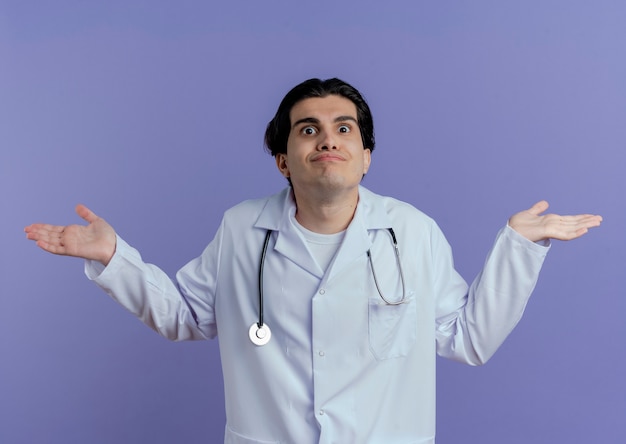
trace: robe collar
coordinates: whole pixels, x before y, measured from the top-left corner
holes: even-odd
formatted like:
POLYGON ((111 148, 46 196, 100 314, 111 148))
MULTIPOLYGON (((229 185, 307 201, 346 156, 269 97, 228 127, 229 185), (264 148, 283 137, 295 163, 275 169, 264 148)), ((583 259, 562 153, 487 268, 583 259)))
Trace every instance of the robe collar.
POLYGON ((276 240, 273 250, 287 258, 310 273, 327 281, 368 251, 371 247, 370 231, 391 228, 391 220, 378 196, 365 188, 359 185, 359 199, 354 216, 347 229, 343 240, 333 261, 330 265, 325 276, 310 253, 303 235, 293 222, 296 210, 296 205, 292 188, 288 187, 281 192, 269 198, 254 225, 255 227, 276 232, 276 240))

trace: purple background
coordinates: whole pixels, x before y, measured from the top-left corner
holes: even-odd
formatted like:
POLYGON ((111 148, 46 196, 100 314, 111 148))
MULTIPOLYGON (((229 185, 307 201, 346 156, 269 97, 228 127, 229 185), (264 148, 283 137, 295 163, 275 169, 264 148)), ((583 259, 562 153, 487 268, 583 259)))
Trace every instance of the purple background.
POLYGON ((286 184, 261 146, 264 128, 287 89, 307 78, 340 76, 360 89, 373 107, 378 143, 365 186, 410 202, 437 219, 453 246, 459 271, 470 281, 478 271, 496 233, 510 215, 545 197, 559 213, 594 212, 606 217, 603 226, 576 242, 554 244, 524 319, 489 364, 476 368, 438 360, 438 443, 614 443, 626 436, 626 331, 623 277, 626 269, 625 149, 626 143, 626 7, 623 1, 439 2, 300 2, 268 0, 220 2, 160 2, 0 1, 0 276, 0 443, 216 443, 222 441, 224 420, 222 383, 217 341, 173 344, 147 329, 83 277, 81 260, 49 256, 24 239, 23 226, 38 221, 62 224, 80 222, 72 208, 81 201, 105 218, 150 261, 172 273, 200 252, 212 237, 224 210, 244 199, 274 193, 286 184))

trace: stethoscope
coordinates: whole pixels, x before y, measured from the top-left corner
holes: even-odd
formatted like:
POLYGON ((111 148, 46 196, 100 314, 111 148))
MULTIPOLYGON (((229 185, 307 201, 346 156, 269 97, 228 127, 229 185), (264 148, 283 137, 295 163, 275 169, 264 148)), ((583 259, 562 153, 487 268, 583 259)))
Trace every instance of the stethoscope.
MULTIPOLYGON (((271 331, 268 325, 264 323, 264 310, 263 305, 264 301, 263 292, 263 274, 266 254, 269 240, 273 231, 268 229, 266 233, 261 255, 259 270, 259 277, 258 281, 259 285, 258 293, 259 297, 259 315, 258 322, 253 323, 250 327, 249 332, 249 337, 252 343, 258 346, 262 346, 268 343, 271 338, 271 331)), ((402 297, 397 301, 391 301, 384 296, 380 288, 373 263, 371 252, 368 248, 367 254, 369 262, 376 288, 382 300, 388 305, 399 305, 405 302, 406 298, 406 294, 405 281, 400 256, 397 240, 394 232, 392 228, 388 228, 394 249, 402 287, 402 297)))

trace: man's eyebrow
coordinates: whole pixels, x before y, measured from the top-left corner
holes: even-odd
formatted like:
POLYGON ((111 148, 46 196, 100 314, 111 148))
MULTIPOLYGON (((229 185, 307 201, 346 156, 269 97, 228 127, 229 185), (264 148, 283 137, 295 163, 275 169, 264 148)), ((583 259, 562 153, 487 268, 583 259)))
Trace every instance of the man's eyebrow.
POLYGON ((357 119, 352 116, 348 115, 344 115, 346 116, 340 116, 334 119, 335 124, 336 123, 338 122, 353 121, 353 122, 358 124, 358 123, 357 119))
MULTIPOLYGON (((319 119, 312 117, 306 117, 296 121, 291 127, 295 127, 301 124, 306 123, 318 124, 320 123, 319 119)), ((358 124, 358 123, 357 119, 352 116, 348 115, 343 115, 345 116, 339 116, 337 117, 333 120, 335 123, 348 121, 352 121, 358 124)))
POLYGON ((300 119, 297 121, 292 125, 292 128, 295 127, 300 124, 305 123, 310 123, 317 124, 319 123, 319 119, 312 117, 306 117, 301 119, 300 119))

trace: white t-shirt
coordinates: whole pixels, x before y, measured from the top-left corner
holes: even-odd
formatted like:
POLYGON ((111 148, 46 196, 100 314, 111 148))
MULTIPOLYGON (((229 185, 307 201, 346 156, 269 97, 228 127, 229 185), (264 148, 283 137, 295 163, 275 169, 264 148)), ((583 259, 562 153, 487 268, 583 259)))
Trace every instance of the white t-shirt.
POLYGON ((337 252, 345 234, 345 230, 334 234, 322 234, 311 231, 304 227, 293 217, 292 219, 294 224, 300 231, 303 234, 310 252, 317 263, 325 273, 337 252))

